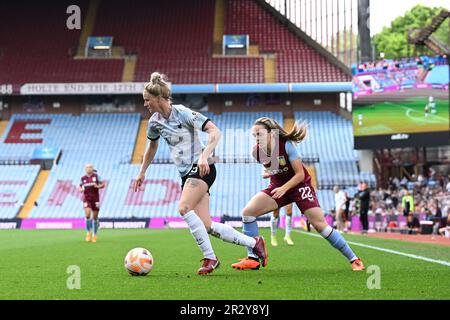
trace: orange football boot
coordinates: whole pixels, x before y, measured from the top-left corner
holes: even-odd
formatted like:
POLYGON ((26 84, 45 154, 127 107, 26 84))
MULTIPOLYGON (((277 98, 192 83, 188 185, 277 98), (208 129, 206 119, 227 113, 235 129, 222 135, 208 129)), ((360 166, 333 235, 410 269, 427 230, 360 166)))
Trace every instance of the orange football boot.
POLYGON ((362 261, 358 258, 351 263, 353 271, 361 271, 365 269, 365 268, 362 261))
POLYGON ((259 259, 247 257, 245 258, 239 259, 239 262, 232 264, 232 268, 240 270, 247 270, 245 269, 257 270, 260 268, 260 264, 259 259))

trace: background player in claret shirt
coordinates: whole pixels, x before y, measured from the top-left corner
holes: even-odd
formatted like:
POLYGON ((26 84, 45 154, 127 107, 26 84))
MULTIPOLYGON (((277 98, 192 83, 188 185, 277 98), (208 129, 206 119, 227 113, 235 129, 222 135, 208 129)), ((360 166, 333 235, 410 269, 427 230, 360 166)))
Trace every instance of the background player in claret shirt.
MULTIPOLYGON (((251 131, 256 139, 256 145, 253 151, 253 155, 259 163, 263 164, 266 170, 270 175, 270 183, 268 187, 260 192, 252 198, 243 210, 244 234, 254 237, 260 234, 256 220, 257 217, 282 207, 294 201, 302 213, 306 215, 309 221, 315 229, 349 260, 354 271, 365 270, 362 261, 356 256, 340 233, 335 231, 325 221, 323 212, 319 205, 318 200, 311 182, 311 177, 302 162, 298 152, 293 142, 300 142, 306 137, 306 129, 304 125, 295 124, 292 130, 288 133, 273 119, 265 117, 256 120, 251 131)), ((248 248, 248 256, 231 266, 237 269, 259 269, 260 265, 267 265, 267 259, 259 261, 258 257, 248 248)))
POLYGON ((83 202, 85 214, 86 224, 86 230, 87 232, 85 240, 88 242, 91 241, 95 243, 97 240, 97 233, 99 225, 98 217, 99 211, 99 204, 100 200, 99 193, 99 189, 104 188, 105 184, 103 183, 98 175, 94 169, 92 164, 85 164, 85 171, 86 175, 82 176, 80 184, 79 191, 83 193, 83 202))
POLYGON ((172 105, 170 98, 171 92, 168 84, 159 73, 155 72, 151 75, 150 82, 146 84, 143 94, 144 104, 151 114, 149 121, 147 135, 150 142, 146 149, 140 171, 135 180, 134 189, 138 190, 145 178, 145 173, 156 153, 160 136, 162 136, 169 146, 172 158, 180 174, 182 182, 182 191, 179 203, 179 212, 188 226, 204 256, 202 265, 196 272, 201 275, 213 272, 220 264, 213 250, 208 233, 224 241, 252 248, 258 257, 265 259, 267 254, 265 241, 262 236, 249 237, 237 231, 230 226, 216 222, 212 222, 209 210, 209 190, 215 180, 216 174, 216 169, 211 155, 220 138, 220 131, 209 118, 182 105, 172 105), (201 130, 208 133, 208 143, 204 147, 197 132, 201 130))
MULTIPOLYGON (((289 245, 295 245, 291 237, 292 225, 292 217, 293 207, 292 203, 284 206, 285 212, 285 232, 284 241, 289 245)), ((271 246, 278 246, 278 241, 276 236, 281 208, 273 211, 271 218, 270 224, 271 232, 271 246)))
MULTIPOLYGON (((292 217, 293 207, 292 202, 284 207, 285 211, 285 234, 284 241, 289 245, 294 245, 293 241, 290 236, 292 229, 292 217)), ((271 246, 278 246, 278 241, 276 235, 278 227, 279 217, 281 208, 280 208, 273 211, 270 222, 271 236, 271 246)), ((263 174, 263 178, 266 179, 270 178, 270 174, 268 170, 264 170, 263 174)))

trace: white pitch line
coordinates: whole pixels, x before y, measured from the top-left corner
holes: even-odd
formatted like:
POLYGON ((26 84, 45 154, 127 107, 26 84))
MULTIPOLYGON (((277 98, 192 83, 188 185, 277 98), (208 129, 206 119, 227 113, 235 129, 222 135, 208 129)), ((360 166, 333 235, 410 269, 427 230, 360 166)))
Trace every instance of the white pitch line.
MULTIPOLYGON (((450 267, 450 262, 447 261, 434 259, 421 256, 402 252, 394 250, 369 245, 361 243, 349 241, 346 242, 352 245, 371 249, 384 252, 390 253, 415 259, 429 262, 444 265, 450 267)), ((319 237, 322 238, 322 236, 318 234, 308 233, 297 230, 293 230, 299 233, 315 237, 319 237)))
MULTIPOLYGON (((427 119, 410 116, 409 113, 414 112, 422 114, 422 113, 418 111, 411 108, 407 107, 403 105, 400 105, 400 107, 406 110, 407 110, 407 116, 412 119, 417 120, 424 122, 427 121, 427 119)), ((448 119, 446 119, 437 115, 433 114, 431 114, 429 115, 430 119, 428 119, 428 120, 439 119, 443 121, 448 121, 448 119)), ((431 122, 434 123, 442 123, 440 122, 431 122)))

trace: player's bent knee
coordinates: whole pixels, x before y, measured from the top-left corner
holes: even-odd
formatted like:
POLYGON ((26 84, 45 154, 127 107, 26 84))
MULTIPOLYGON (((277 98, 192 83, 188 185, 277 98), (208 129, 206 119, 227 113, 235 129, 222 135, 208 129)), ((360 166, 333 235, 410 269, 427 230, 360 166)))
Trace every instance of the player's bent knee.
POLYGON ((255 214, 250 208, 246 207, 242 210, 242 217, 246 217, 247 215, 247 217, 254 216, 255 214))
POLYGON ((190 210, 189 206, 185 204, 180 204, 178 209, 181 216, 183 216, 189 212, 190 210))

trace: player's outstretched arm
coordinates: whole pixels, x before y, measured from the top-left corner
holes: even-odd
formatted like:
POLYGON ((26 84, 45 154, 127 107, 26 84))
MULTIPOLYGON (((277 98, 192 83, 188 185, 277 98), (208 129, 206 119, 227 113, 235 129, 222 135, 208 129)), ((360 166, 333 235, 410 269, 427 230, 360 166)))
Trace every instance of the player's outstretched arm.
POLYGON ((200 170, 200 176, 202 177, 209 173, 209 165, 207 161, 208 157, 210 156, 220 140, 221 134, 220 130, 210 121, 204 126, 204 131, 208 133, 208 142, 198 162, 198 166, 200 170))
POLYGON ((148 168, 150 164, 153 160, 155 156, 159 143, 159 139, 155 140, 150 140, 150 142, 145 151, 142 162, 140 171, 134 182, 134 191, 137 192, 138 190, 145 178, 145 173, 148 168))

